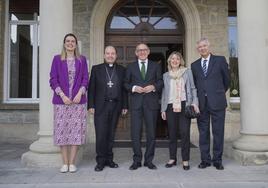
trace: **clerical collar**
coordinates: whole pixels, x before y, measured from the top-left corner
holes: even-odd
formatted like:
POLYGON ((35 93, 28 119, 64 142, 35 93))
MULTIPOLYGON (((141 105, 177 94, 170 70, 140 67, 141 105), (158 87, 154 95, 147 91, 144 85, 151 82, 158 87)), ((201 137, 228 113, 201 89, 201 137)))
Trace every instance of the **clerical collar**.
POLYGON ((113 68, 114 67, 114 63, 108 64, 110 63, 106 63, 106 66, 110 68, 113 68))

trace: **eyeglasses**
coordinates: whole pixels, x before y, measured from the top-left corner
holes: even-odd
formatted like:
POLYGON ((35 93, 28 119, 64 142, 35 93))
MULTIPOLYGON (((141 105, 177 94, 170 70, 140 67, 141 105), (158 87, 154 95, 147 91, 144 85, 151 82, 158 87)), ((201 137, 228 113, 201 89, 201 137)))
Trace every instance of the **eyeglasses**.
POLYGON ((147 49, 137 49, 136 52, 138 53, 142 52, 146 52, 150 49, 145 48, 147 49))

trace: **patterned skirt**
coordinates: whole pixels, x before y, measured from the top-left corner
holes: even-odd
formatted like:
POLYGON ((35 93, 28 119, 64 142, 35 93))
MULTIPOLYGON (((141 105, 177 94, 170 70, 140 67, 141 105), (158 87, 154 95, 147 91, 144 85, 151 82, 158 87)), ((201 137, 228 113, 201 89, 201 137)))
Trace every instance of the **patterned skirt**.
POLYGON ((68 145, 81 145, 85 143, 86 137, 87 114, 87 108, 86 104, 73 104, 71 105, 54 105, 54 144, 59 146, 68 145))

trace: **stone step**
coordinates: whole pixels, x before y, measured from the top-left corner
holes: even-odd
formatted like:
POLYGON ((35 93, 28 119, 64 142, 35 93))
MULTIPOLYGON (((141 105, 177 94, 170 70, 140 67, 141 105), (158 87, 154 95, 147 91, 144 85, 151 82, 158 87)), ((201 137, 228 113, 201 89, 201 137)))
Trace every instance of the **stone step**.
POLYGON ((1 185, 0 183, 0 188, 268 188, 268 184, 265 182, 226 182, 200 183, 196 182, 188 183, 153 183, 147 182, 149 183, 62 183, 48 184, 50 183, 44 184, 9 184, 1 185))

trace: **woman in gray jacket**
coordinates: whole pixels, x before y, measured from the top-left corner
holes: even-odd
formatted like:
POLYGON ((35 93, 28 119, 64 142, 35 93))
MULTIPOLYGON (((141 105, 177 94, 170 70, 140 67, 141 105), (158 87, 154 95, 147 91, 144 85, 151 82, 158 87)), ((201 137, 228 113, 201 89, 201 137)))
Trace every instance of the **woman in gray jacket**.
POLYGON ((188 171, 190 168, 189 164, 190 152, 190 129, 191 119, 185 117, 185 106, 192 105, 197 113, 199 113, 197 93, 194 83, 192 73, 190 69, 185 67, 185 64, 181 54, 178 52, 172 52, 168 59, 168 71, 163 76, 164 83, 164 87, 162 92, 161 107, 161 115, 163 120, 167 120, 168 125, 169 139, 169 148, 170 158, 165 167, 169 168, 176 165, 177 161, 177 130, 180 130, 181 143, 182 145, 181 150, 183 169, 188 171))

